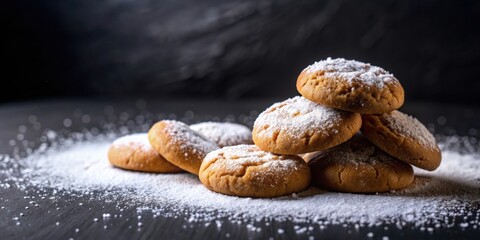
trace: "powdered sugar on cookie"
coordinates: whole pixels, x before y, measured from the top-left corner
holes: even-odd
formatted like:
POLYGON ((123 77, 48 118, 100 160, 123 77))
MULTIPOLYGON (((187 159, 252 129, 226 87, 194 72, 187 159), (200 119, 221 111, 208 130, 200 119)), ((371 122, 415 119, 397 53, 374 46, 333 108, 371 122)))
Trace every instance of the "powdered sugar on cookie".
POLYGON ((148 134, 146 133, 140 133, 136 134, 133 134, 124 136, 117 139, 112 143, 112 145, 119 146, 124 146, 128 147, 134 145, 140 147, 140 148, 145 151, 149 151, 153 149, 152 148, 148 139, 148 134))
POLYGON ((384 87, 384 82, 394 81, 398 81, 394 76, 387 71, 382 68, 365 63, 353 60, 347 60, 343 58, 339 58, 333 59, 329 57, 325 60, 319 61, 307 67, 305 70, 307 73, 324 72, 325 76, 334 79, 339 79, 346 80, 350 82, 355 81, 360 81, 365 83, 369 85, 373 85, 380 88, 384 87))
POLYGON ((252 137, 251 130, 247 127, 239 124, 226 122, 204 122, 191 125, 190 128, 198 132, 207 138, 217 143, 221 147, 237 145, 242 144, 248 144, 252 143, 252 137))
POLYGON ((260 150, 256 145, 238 145, 237 146, 225 147, 209 153, 204 160, 204 164, 210 164, 211 162, 215 162, 208 167, 212 169, 222 168, 232 172, 239 169, 242 169, 249 166, 256 166, 263 165, 266 169, 277 172, 288 171, 294 170, 298 164, 298 161, 288 158, 288 156, 274 154, 260 150))
POLYGON ((436 141, 434 137, 422 123, 415 118, 406 114, 402 113, 398 111, 394 111, 389 114, 384 114, 383 117, 388 123, 388 127, 392 128, 396 132, 406 137, 418 140, 419 143, 425 147, 432 149, 437 149, 438 147, 436 141))
POLYGON ((219 148, 217 144, 207 139, 203 136, 192 130, 189 126, 182 122, 171 120, 163 120, 170 126, 164 130, 169 135, 173 142, 177 142, 181 149, 182 148, 186 150, 186 152, 192 150, 194 154, 201 155, 205 155, 210 152, 219 148))
POLYGON ((397 160, 383 152, 374 145, 367 140, 361 135, 357 135, 345 143, 331 149, 321 152, 315 154, 310 158, 313 160, 317 158, 327 155, 329 156, 323 160, 334 161, 340 163, 351 165, 355 165, 368 164, 368 165, 385 164, 390 165, 394 163, 391 161, 397 161, 397 160))
POLYGON ((213 191, 229 195, 248 197, 277 197, 301 191, 307 188, 310 183, 310 170, 304 161, 297 156, 289 156, 277 155, 263 151, 255 145, 238 145, 223 148, 212 152, 207 155, 204 160, 199 171, 199 179, 205 186, 213 191))
POLYGON ((326 135, 333 134, 328 131, 339 122, 342 116, 340 111, 317 104, 308 100, 303 97, 297 96, 298 97, 291 98, 279 103, 274 104, 259 115, 254 124, 254 129, 259 129, 258 134, 263 138, 274 138, 274 136, 279 130, 287 133, 293 137, 301 137, 305 135, 310 135, 314 132, 322 131, 326 135))

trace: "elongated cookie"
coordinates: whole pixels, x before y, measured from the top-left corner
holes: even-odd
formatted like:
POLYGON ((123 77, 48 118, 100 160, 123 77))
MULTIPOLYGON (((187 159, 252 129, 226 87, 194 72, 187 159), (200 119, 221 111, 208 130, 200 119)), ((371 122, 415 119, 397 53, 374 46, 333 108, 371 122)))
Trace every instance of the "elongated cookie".
POLYGON ((310 171, 306 163, 299 156, 277 155, 263 151, 254 145, 238 145, 236 146, 226 147, 209 153, 202 164, 200 170, 199 177, 202 183, 210 190, 224 194, 245 197, 276 197, 286 195, 304 190, 310 185, 310 171))
POLYGON ((370 141, 389 154, 405 162, 426 170, 434 170, 441 164, 441 152, 433 136, 423 124, 416 119, 399 111, 394 111, 390 113, 381 115, 366 115, 362 116, 364 123, 362 127, 362 132, 370 141))
POLYGON ((179 121, 164 120, 155 124, 148 132, 148 138, 153 148, 157 150, 166 160, 180 168, 194 174, 198 175, 198 171, 202 162, 204 157, 210 152, 219 148, 217 144, 207 139, 200 134, 191 129, 189 126, 179 121))
POLYGON ((311 168, 312 178, 312 182, 316 185, 322 188, 335 191, 357 193, 366 193, 383 192, 405 188, 411 184, 414 179, 413 170, 411 166, 388 155, 371 143, 361 135, 357 135, 343 144, 319 153, 312 159, 308 160, 311 168))
POLYGON ((125 136, 118 139, 113 142, 108 151, 108 158, 111 164, 119 168, 136 171, 159 173, 172 173, 183 172, 183 170, 173 165, 162 157, 156 150, 152 148, 148 140, 148 136, 145 132, 140 134, 134 134, 125 136))
POLYGON ((357 61, 340 58, 334 59, 329 58, 315 63, 303 70, 297 79, 296 86, 301 95, 310 100, 329 107, 354 112, 365 114, 377 114, 386 113, 399 108, 403 105, 404 99, 404 90, 400 83, 393 75, 381 68, 357 61))
POLYGON ((200 133, 206 137, 206 138, 216 142, 219 147, 231 146, 245 144, 253 144, 251 130, 246 126, 234 123, 224 122, 203 122, 191 125, 190 124, 190 128, 200 133))
POLYGON ((361 116, 358 114, 334 109, 323 106, 299 96, 274 104, 259 115, 254 124, 253 133, 253 139, 255 144, 262 150, 280 154, 298 154, 322 150, 335 146, 344 142, 351 138, 361 128, 361 116))

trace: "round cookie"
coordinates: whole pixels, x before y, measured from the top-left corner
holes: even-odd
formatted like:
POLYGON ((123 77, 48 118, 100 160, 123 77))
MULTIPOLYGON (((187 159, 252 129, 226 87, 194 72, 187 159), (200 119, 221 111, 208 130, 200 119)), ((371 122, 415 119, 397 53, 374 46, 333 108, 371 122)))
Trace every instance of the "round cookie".
POLYGON ((200 134, 189 128, 189 126, 181 122, 169 120, 164 120, 159 122, 158 122, 152 126, 148 133, 148 138, 153 148, 157 150, 166 160, 182 169, 194 174, 198 175, 198 171, 202 162, 204 157, 210 152, 219 148, 217 144, 207 139, 200 134))
POLYGON ((298 154, 322 150, 335 146, 344 142, 351 138, 361 128, 361 116, 356 113, 348 112, 334 109, 323 106, 298 96, 279 103, 274 104, 259 115, 254 124, 253 133, 253 139, 255 144, 262 150, 280 154, 298 154))
POLYGON ((174 173, 183 172, 183 170, 173 165, 162 157, 156 150, 152 148, 148 140, 148 136, 145 132, 140 134, 134 134, 125 136, 118 139, 112 143, 108 151, 108 159, 111 164, 116 167, 129 170, 146 172, 159 173, 174 173))
POLYGON ((399 111, 394 111, 390 113, 381 115, 366 115, 362 116, 363 120, 362 132, 370 141, 389 154, 405 162, 426 170, 434 170, 441 164, 441 152, 433 136, 423 124, 416 119, 399 111))
POLYGON ((355 137, 343 144, 328 150, 318 153, 313 159, 309 160, 312 176, 312 181, 315 185, 325 189, 342 192, 361 193, 371 193, 402 189, 410 185, 414 179, 413 169, 410 165, 396 159, 388 155, 360 135, 356 135, 355 137))
POLYGON ((221 147, 231 146, 245 144, 253 144, 251 130, 246 126, 234 123, 224 122, 203 122, 191 125, 190 124, 190 128, 200 133, 207 138, 217 143, 218 146, 221 147))
POLYGON ((326 60, 316 62, 303 70, 297 79, 296 87, 301 95, 310 100, 329 107, 354 112, 365 114, 377 114, 386 113, 399 108, 403 105, 404 99, 404 90, 400 83, 393 75, 381 68, 357 61, 340 58, 334 59, 329 58, 326 60))
POLYGON ((228 195, 247 197, 276 197, 290 194, 304 190, 310 185, 310 171, 308 166, 300 157, 291 155, 277 155, 260 150, 256 145, 238 145, 236 146, 226 147, 209 153, 202 164, 200 170, 199 177, 202 183, 209 189, 213 191, 228 195))

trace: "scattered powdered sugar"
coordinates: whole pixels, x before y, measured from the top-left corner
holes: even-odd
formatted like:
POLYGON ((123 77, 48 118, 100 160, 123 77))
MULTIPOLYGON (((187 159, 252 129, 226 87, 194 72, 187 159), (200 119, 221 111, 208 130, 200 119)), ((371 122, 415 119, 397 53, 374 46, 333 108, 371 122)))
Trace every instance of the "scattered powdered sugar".
POLYGON ((337 110, 320 105, 300 96, 297 96, 278 103, 274 104, 259 115, 254 124, 254 128, 261 138, 270 139, 274 139, 273 135, 281 131, 292 138, 301 138, 308 134, 308 135, 312 134, 312 131, 324 131, 325 135, 329 134, 333 127, 338 123, 339 123, 343 113, 337 110))
POLYGON ((370 65, 369 63, 365 63, 353 60, 347 60, 343 58, 339 58, 333 59, 329 57, 325 60, 316 62, 305 69, 309 73, 313 73, 321 71, 324 72, 325 76, 335 79, 340 79, 350 81, 360 81, 366 84, 370 85, 374 85, 377 87, 384 87, 384 83, 390 81, 398 81, 394 76, 387 71, 379 67, 370 65))
POLYGON ((419 121, 415 118, 399 111, 395 110, 389 114, 385 114, 380 117, 385 119, 389 127, 396 132, 406 137, 418 140, 420 144, 428 148, 432 149, 436 149, 437 147, 436 141, 434 137, 424 125, 419 121))
POLYGON ((166 132, 174 142, 177 142, 179 147, 186 149, 186 153, 191 150, 194 151, 193 153, 204 156, 208 153, 219 148, 217 144, 191 129, 188 125, 182 122, 173 120, 163 120, 169 125, 165 129, 166 132))
POLYGON ((114 136, 106 137, 98 135, 85 140, 67 141, 48 147, 42 147, 33 153, 20 160, 3 156, 1 164, 22 164, 12 167, 18 170, 21 177, 13 176, 11 168, 1 173, 12 176, 8 181, 16 184, 21 188, 26 186, 47 187, 67 191, 85 193, 97 191, 116 201, 126 200, 129 204, 133 204, 140 209, 149 209, 162 215, 166 211, 184 213, 183 209, 189 209, 190 221, 211 221, 225 216, 231 219, 251 219, 255 221, 263 219, 288 220, 295 223, 308 222, 321 226, 350 223, 365 226, 374 226, 385 223, 392 223, 401 229, 407 223, 423 229, 427 226, 449 227, 460 224, 468 226, 476 226, 480 224, 478 220, 478 203, 480 199, 480 159, 477 146, 474 152, 460 153, 454 144, 460 141, 455 137, 444 137, 441 146, 444 158, 441 166, 435 171, 431 172, 415 169, 417 176, 412 186, 402 191, 374 195, 327 192, 313 187, 303 192, 285 197, 270 199, 256 199, 227 196, 210 191, 201 184, 197 176, 185 173, 177 174, 152 174, 127 171, 112 167, 108 162, 106 152, 114 136), (465 220, 464 216, 473 216, 473 220, 465 220))
POLYGON ((252 138, 251 130, 247 127, 236 123, 222 122, 204 122, 191 125, 190 124, 190 128, 198 132, 207 138, 217 143, 221 147, 237 145, 242 144, 249 144, 253 143, 252 138))
POLYGON ((260 150, 256 145, 239 145, 235 146, 225 147, 208 153, 204 160, 204 164, 215 162, 208 167, 211 169, 224 168, 231 173, 249 166, 253 166, 264 165, 268 171, 275 172, 293 171, 299 165, 298 161, 289 158, 289 156, 279 155, 274 154, 260 150))
POLYGON ((150 143, 148 139, 148 134, 146 133, 136 133, 138 134, 133 134, 124 136, 117 139, 112 143, 113 145, 122 146, 122 145, 126 146, 135 145, 140 146, 142 150, 146 151, 150 151, 152 148, 150 143))
MULTIPOLYGON (((44 207, 34 197, 54 201, 72 196, 78 196, 80 200, 94 203, 100 207, 119 206, 118 212, 101 212, 93 217, 91 221, 97 224, 102 222, 102 218, 122 218, 123 207, 136 208, 139 214, 143 212, 174 219, 182 218, 195 228, 213 223, 219 229, 223 230, 222 221, 246 225, 247 229, 254 232, 272 230, 279 234, 316 234, 327 228, 349 231, 354 231, 366 226, 373 226, 367 236, 380 237, 375 229, 395 226, 399 229, 415 228, 423 232, 432 233, 438 229, 451 228, 455 231, 478 229, 480 213, 480 146, 476 138, 451 136, 436 136, 443 155, 443 161, 439 168, 432 172, 415 169, 416 177, 413 185, 401 191, 378 194, 355 194, 328 192, 314 188, 290 196, 271 199, 242 198, 218 194, 206 189, 194 175, 185 173, 177 174, 155 174, 126 171, 110 166, 107 157, 108 146, 118 137, 133 132, 146 132, 158 119, 177 119, 175 115, 167 114, 160 115, 154 119, 147 113, 131 119, 122 113, 117 123, 109 118, 98 125, 83 128, 81 132, 57 131, 46 129, 38 139, 24 139, 17 145, 9 143, 13 148, 10 156, 0 154, 0 189, 15 188, 24 192, 31 201, 27 207, 44 207)), ((248 115, 223 119, 210 116, 196 116, 190 111, 177 118, 185 122, 204 121, 238 121, 251 126, 258 113, 253 111, 248 115)), ((13 219, 12 224, 25 226, 29 223, 20 221, 29 214, 22 209, 13 219)), ((81 205, 85 202, 71 201, 48 211, 57 211, 61 208, 69 209, 72 205, 81 205)), ((29 116, 33 129, 42 129, 35 116, 29 116)), ((138 214, 138 228, 142 227, 142 216, 138 214)), ((85 231, 80 227, 71 230, 75 233, 85 231)), ((233 237, 235 233, 225 233, 225 238, 233 237)), ((19 132, 24 133, 26 128, 20 125, 19 132)), ((113 117, 109 107, 107 117, 113 117)), ((133 219, 121 219, 128 223, 133 219)), ((10 209, 9 214, 16 212, 10 209)), ((63 222, 57 222, 61 227, 63 222)))

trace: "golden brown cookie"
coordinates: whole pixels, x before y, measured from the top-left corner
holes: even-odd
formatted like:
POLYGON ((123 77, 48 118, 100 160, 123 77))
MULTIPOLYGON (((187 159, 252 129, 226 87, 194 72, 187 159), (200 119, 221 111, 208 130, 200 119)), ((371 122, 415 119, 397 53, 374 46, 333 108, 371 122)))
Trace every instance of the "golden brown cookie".
POLYGON ((312 182, 316 185, 322 188, 335 191, 357 193, 368 193, 383 192, 405 188, 413 182, 414 178, 413 170, 411 166, 388 155, 371 143, 361 135, 356 135, 352 139, 341 145, 317 154, 313 159, 309 160, 312 176, 312 182))
POLYGON ((296 87, 301 95, 310 100, 329 107, 343 110, 365 114, 377 114, 386 113, 399 108, 403 105, 404 99, 404 90, 400 83, 393 75, 381 68, 357 61, 340 58, 334 59, 329 58, 326 60, 316 62, 302 71, 297 80, 296 87))
POLYGON ((202 183, 208 188, 213 191, 229 195, 245 197, 276 197, 286 195, 304 190, 309 186, 310 180, 310 171, 306 163, 299 156, 277 155, 263 151, 254 145, 238 145, 236 146, 226 147, 212 152, 207 155, 201 166, 199 176, 202 183))
POLYGON ((156 150, 152 148, 148 140, 148 136, 145 132, 140 134, 133 134, 122 137, 114 141, 111 145, 108 151, 108 159, 113 166, 124 169, 137 171, 159 173, 174 173, 183 172, 183 170, 173 165, 162 157, 156 150))
POLYGON ((381 115, 366 115, 362 116, 364 122, 362 128, 362 132, 370 141, 389 154, 403 161, 423 169, 433 171, 441 164, 441 152, 433 136, 423 124, 416 119, 399 111, 394 111, 390 113, 381 115))
POLYGON ((190 124, 190 128, 205 136, 206 138, 216 142, 219 147, 231 146, 245 144, 251 144, 253 143, 251 130, 246 126, 234 123, 224 122, 203 122, 191 125, 190 124))
POLYGON ((253 139, 255 144, 262 150, 280 154, 298 154, 322 150, 335 146, 344 142, 351 138, 361 128, 361 117, 359 114, 328 108, 298 96, 279 103, 274 104, 259 115, 254 124, 253 133, 253 139))
POLYGON ((164 120, 153 125, 148 133, 148 138, 153 148, 157 150, 166 160, 182 169, 194 174, 198 175, 198 171, 202 162, 204 157, 210 152, 219 148, 214 142, 207 139, 200 134, 191 129, 188 125, 178 121, 164 120))

